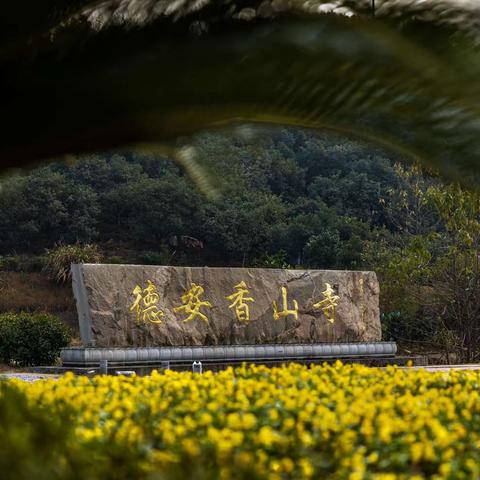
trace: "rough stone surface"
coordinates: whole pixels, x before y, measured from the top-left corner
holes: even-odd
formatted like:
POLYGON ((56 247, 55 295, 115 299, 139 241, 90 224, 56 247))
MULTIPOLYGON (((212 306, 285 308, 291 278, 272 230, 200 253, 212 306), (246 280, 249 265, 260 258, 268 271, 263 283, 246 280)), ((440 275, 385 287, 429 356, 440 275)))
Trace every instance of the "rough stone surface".
POLYGON ((381 341, 381 327, 379 317, 379 285, 374 272, 347 271, 179 267, 121 265, 101 265, 85 264, 73 269, 74 277, 74 292, 76 296, 83 344, 99 347, 121 347, 250 344, 334 342, 343 341, 381 341), (164 312, 161 323, 153 323, 143 317, 144 304, 142 299, 139 319, 132 307, 137 297, 133 292, 137 286, 141 287, 143 297, 150 280, 158 293, 156 308, 164 312), (201 306, 200 311, 209 318, 207 322, 198 317, 185 323, 187 313, 183 311, 174 312, 174 308, 182 305, 181 296, 191 288, 192 282, 205 288, 200 300, 211 302, 212 307, 201 306), (238 321, 234 308, 228 308, 232 302, 225 298, 235 292, 234 287, 244 280, 254 302, 249 302, 250 322, 238 321), (322 311, 314 308, 314 304, 322 300, 326 282, 332 286, 339 297, 334 323, 329 322, 322 311), (287 287, 289 309, 293 309, 293 300, 298 301, 298 320, 291 315, 274 320, 272 302, 276 301, 279 310, 283 310, 282 287, 287 287))

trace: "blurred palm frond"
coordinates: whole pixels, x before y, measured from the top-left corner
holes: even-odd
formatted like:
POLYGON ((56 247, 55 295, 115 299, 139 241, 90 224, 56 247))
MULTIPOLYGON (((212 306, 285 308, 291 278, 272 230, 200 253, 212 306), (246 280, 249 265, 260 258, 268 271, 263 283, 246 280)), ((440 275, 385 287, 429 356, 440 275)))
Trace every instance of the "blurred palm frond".
POLYGON ((369 0, 263 0, 92 0, 88 1, 46 0, 12 0, 0 6, 0 112, 1 124, 0 161, 5 168, 65 155, 137 144, 169 142, 202 129, 215 128, 242 121, 295 125, 338 132, 384 146, 458 178, 474 180, 480 166, 480 5, 469 0, 377 0, 374 17, 369 0))

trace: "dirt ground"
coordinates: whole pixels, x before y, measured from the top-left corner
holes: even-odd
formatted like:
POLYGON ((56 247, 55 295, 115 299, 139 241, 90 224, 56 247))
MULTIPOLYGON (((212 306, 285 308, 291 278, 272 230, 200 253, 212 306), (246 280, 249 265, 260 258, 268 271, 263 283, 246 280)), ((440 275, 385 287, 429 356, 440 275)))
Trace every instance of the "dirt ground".
POLYGON ((5 271, 0 271, 0 313, 12 311, 21 311, 51 313, 58 316, 77 333, 78 329, 75 303, 72 290, 70 283, 63 285, 59 285, 52 281, 44 274, 35 272, 29 273, 5 271))

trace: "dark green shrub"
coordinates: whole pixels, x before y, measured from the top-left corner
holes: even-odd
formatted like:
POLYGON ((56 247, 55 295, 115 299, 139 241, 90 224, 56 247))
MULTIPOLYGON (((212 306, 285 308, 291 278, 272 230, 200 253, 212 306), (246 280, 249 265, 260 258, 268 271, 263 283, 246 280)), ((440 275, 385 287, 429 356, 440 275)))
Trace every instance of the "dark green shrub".
POLYGON ((46 260, 44 256, 30 255, 9 255, 7 256, 0 256, 0 270, 18 272, 40 272, 45 266, 46 260))
POLYGON ((437 333, 442 330, 439 320, 425 314, 420 317, 410 315, 407 313, 399 311, 394 311, 381 314, 382 336, 383 340, 426 342, 433 342, 437 333))
POLYGON ((48 365, 54 363, 58 357, 61 348, 68 345, 71 334, 70 329, 56 317, 48 314, 8 313, 0 315, 0 361, 7 363, 14 363, 21 366, 48 365))
POLYGON ((59 283, 64 283, 71 279, 71 263, 101 263, 103 256, 96 244, 83 244, 77 243, 70 245, 58 244, 53 248, 46 251, 47 260, 44 270, 48 273, 51 278, 59 283))
POLYGON ((168 265, 171 260, 171 256, 168 252, 164 251, 144 251, 139 257, 140 263, 147 265, 168 265))
POLYGON ((114 255, 115 256, 110 256, 106 259, 106 263, 113 264, 128 264, 129 262, 124 258, 120 256, 114 255))
POLYGON ((287 255, 285 251, 281 250, 273 254, 264 253, 263 255, 253 260, 252 265, 257 268, 289 269, 293 267, 287 262, 287 255))

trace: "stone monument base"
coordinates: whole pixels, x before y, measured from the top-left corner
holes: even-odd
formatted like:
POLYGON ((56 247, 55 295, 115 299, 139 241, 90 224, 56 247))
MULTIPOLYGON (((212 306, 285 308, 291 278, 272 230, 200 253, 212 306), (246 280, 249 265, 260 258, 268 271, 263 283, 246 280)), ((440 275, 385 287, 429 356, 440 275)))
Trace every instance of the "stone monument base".
POLYGON ((294 270, 123 265, 82 264, 72 266, 73 289, 77 303, 81 341, 85 347, 120 348, 154 348, 159 345, 174 348, 178 346, 202 347, 282 344, 282 345, 367 342, 378 342, 382 339, 379 309, 379 286, 375 272, 332 270, 294 270))
POLYGON ((192 363, 199 361, 203 364, 228 365, 238 364, 243 362, 264 364, 292 362, 296 361, 304 363, 316 362, 324 360, 380 358, 395 358, 397 347, 395 342, 358 342, 354 343, 287 344, 263 345, 245 345, 186 347, 188 346, 174 347, 103 348, 87 347, 76 347, 63 349, 61 355, 63 367, 78 368, 98 368, 101 363, 107 361, 110 367, 135 368, 147 367, 160 368, 167 366, 180 366, 191 367, 192 363))

